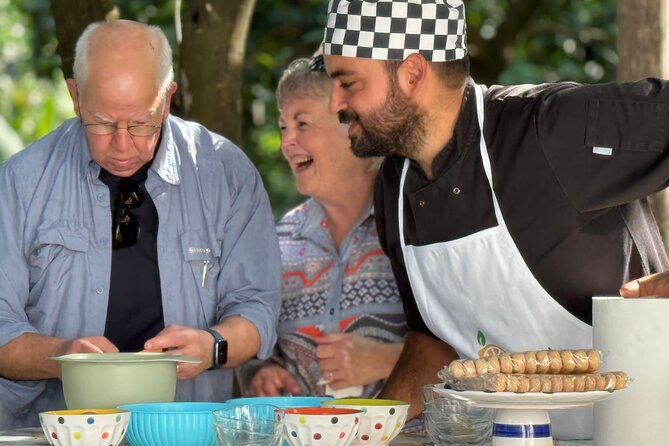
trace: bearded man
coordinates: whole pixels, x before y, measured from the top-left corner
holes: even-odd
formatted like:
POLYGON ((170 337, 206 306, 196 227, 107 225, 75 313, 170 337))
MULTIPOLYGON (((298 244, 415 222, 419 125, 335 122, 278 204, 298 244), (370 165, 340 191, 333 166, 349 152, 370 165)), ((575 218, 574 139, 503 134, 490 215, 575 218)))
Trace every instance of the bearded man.
MULTIPOLYGON (((381 395, 411 402, 413 415, 422 411, 421 385, 437 381, 437 371, 456 357, 477 358, 481 347, 491 343, 509 351, 592 347, 591 296, 617 294, 623 283, 667 268, 667 258, 645 196, 666 187, 669 174, 669 83, 652 78, 633 83, 583 86, 575 83, 486 87, 475 83, 469 76, 464 5, 461 0, 331 0, 323 45, 326 67, 334 82, 330 106, 349 127, 352 150, 360 156, 387 156, 375 186, 375 211, 380 241, 391 261, 411 330, 400 360, 381 395)), ((592 409, 578 409, 582 412, 560 411, 551 414, 554 439, 592 438, 592 409)))

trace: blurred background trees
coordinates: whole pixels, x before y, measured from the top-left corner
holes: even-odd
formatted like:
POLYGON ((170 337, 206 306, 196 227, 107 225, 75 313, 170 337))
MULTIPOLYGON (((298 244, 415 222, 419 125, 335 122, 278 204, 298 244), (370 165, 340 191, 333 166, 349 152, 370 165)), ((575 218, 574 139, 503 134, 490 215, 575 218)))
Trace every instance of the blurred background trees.
MULTIPOLYGON (((175 105, 175 113, 198 120, 236 141, 257 165, 264 179, 277 217, 299 201, 289 169, 281 157, 277 124, 278 115, 273 92, 283 68, 295 57, 308 57, 317 49, 322 37, 327 0, 249 0, 189 1, 171 0, 156 1, 136 0, 0 0, 0 161, 55 127, 62 121, 74 115, 64 82, 58 46, 59 41, 68 44, 62 29, 75 28, 82 19, 91 16, 103 17, 111 11, 118 16, 161 26, 172 43, 175 55, 175 67, 182 94, 175 105), (217 99, 214 103, 206 105, 205 100, 217 99), (208 97, 198 95, 208 91, 208 97)), ((615 80, 618 60, 616 49, 616 0, 470 0, 466 2, 473 77, 481 83, 535 83, 548 81, 569 80, 591 83, 615 80)))

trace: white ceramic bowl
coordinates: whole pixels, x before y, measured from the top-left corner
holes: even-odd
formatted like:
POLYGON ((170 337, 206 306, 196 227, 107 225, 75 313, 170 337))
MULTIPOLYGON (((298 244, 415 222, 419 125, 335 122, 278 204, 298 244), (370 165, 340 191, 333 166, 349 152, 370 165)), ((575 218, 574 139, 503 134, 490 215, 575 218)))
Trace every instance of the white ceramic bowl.
POLYGON ((313 446, 317 445, 340 446, 349 446, 355 438, 360 422, 361 410, 339 408, 323 407, 319 408, 310 407, 308 408, 290 408, 284 410, 284 439, 292 446, 313 446))
POLYGON ((352 445, 386 445, 398 435, 405 423, 410 405, 405 402, 396 400, 374 399, 337 399, 323 402, 321 406, 328 407, 358 409, 362 411, 360 425, 355 439, 352 445))
POLYGON ((52 446, 116 446, 123 440, 130 418, 130 414, 127 410, 111 409, 87 409, 85 410, 63 410, 43 412, 39 414, 40 423, 47 439, 52 446))

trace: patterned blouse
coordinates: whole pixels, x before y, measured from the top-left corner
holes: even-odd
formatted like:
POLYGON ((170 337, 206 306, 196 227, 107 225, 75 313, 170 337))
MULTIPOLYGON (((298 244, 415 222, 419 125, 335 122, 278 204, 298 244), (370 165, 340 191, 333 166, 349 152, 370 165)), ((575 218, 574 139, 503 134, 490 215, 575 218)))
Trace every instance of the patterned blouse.
MULTIPOLYGON (((371 208, 345 238, 338 251, 333 242, 323 208, 314 199, 309 199, 285 215, 277 225, 283 267, 282 302, 278 330, 278 342, 274 359, 298 379, 303 395, 323 395, 327 389, 319 381, 322 376, 315 356, 316 345, 312 338, 331 333, 356 333, 379 342, 392 343, 402 342, 408 330, 404 317, 403 308, 389 262, 379 245, 373 212, 371 208)), ((384 383, 380 381, 364 386, 361 396, 372 397, 379 392, 384 383)))

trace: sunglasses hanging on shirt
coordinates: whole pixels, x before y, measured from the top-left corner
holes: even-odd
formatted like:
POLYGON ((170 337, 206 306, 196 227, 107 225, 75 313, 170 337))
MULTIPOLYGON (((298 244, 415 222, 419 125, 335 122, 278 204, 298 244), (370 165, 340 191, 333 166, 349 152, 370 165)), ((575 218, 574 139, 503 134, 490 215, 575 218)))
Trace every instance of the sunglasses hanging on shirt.
POLYGON ((141 205, 143 201, 143 194, 137 182, 129 178, 122 178, 118 185, 118 192, 114 206, 112 230, 113 239, 112 250, 117 250, 121 248, 131 246, 136 243, 140 233, 140 226, 135 216, 128 211, 141 205))

